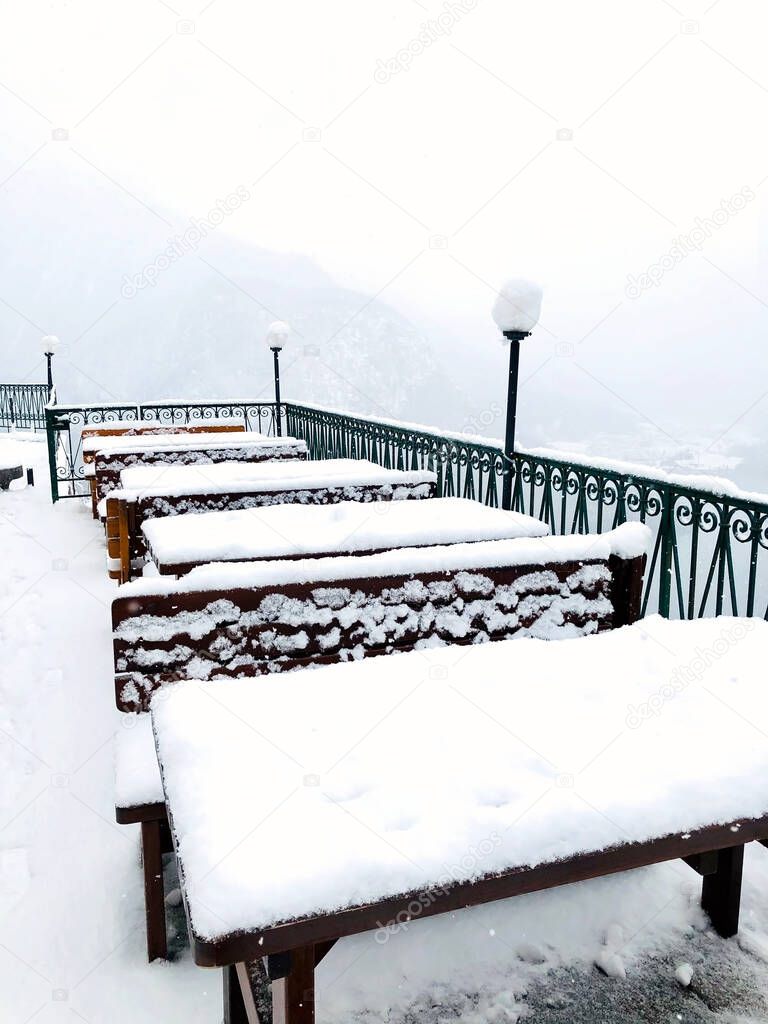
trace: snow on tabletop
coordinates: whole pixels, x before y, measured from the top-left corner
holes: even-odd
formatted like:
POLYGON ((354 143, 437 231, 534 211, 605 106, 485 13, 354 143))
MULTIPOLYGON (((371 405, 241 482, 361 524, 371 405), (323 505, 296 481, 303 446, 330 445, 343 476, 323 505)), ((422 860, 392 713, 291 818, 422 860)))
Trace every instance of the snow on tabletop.
POLYGON ((353 459, 334 459, 332 460, 266 462, 256 463, 222 462, 213 464, 182 466, 167 465, 130 467, 121 471, 121 492, 131 492, 145 496, 172 494, 177 495, 204 493, 250 491, 256 489, 262 491, 279 491, 288 488, 294 489, 353 486, 414 485, 436 483, 436 474, 426 470, 405 471, 384 468, 370 461, 353 459))
POLYGON ((627 842, 637 842, 762 815, 768 811, 768 698, 763 669, 768 657, 768 622, 723 618, 674 623, 655 616, 634 625, 595 636, 552 643, 527 638, 467 648, 447 647, 300 671, 278 678, 181 683, 167 688, 152 702, 153 725, 195 933, 209 940, 239 929, 257 930, 278 921, 469 880, 518 865, 534 865, 627 842))
MULTIPOLYGON (((82 449, 84 453, 102 451, 117 451, 129 447, 133 449, 156 446, 165 446, 199 440, 205 443, 213 441, 228 441, 232 436, 238 439, 263 440, 268 436, 258 432, 234 431, 219 432, 189 431, 178 431, 171 433, 155 433, 141 432, 137 434, 99 435, 82 437, 82 449)), ((118 423, 117 427, 131 425, 118 423)))
POLYGON ((507 280, 501 288, 493 306, 492 315, 498 327, 503 331, 517 331, 530 333, 538 322, 542 299, 542 289, 538 284, 522 278, 507 280))
POLYGON ((237 449, 257 447, 267 449, 294 449, 306 452, 306 442, 292 437, 271 438, 255 432, 222 432, 206 433, 189 433, 117 436, 86 439, 83 443, 84 448, 89 441, 97 442, 88 449, 98 456, 132 454, 140 454, 149 451, 190 451, 215 449, 237 449))
MULTIPOLYGON (((190 433, 192 428, 205 428, 205 430, 216 427, 244 428, 244 421, 240 418, 232 417, 210 417, 192 419, 187 422, 177 421, 169 422, 158 420, 146 420, 139 418, 118 418, 96 422, 85 423, 82 427, 83 432, 95 430, 134 430, 141 434, 152 430, 181 433, 190 433)), ((84 436, 83 441, 89 439, 84 436)))
POLYGON ((555 562, 588 561, 604 561, 613 553, 627 559, 647 553, 651 537, 650 530, 642 524, 632 522, 602 535, 576 535, 462 543, 451 545, 392 550, 369 555, 324 557, 282 561, 215 563, 196 567, 179 579, 157 578, 135 580, 118 587, 117 598, 212 590, 279 586, 360 578, 376 578, 524 565, 540 566, 555 562))
POLYGON ((126 808, 163 801, 162 786, 149 714, 121 714, 118 730, 115 735, 115 807, 126 808))
POLYGON ((364 503, 352 501, 329 505, 308 506, 291 504, 237 511, 223 511, 154 519, 143 524, 144 534, 156 561, 167 564, 244 560, 318 553, 347 553, 413 546, 544 536, 549 535, 549 528, 537 519, 514 512, 491 508, 469 499, 441 498, 428 501, 407 501, 364 503))

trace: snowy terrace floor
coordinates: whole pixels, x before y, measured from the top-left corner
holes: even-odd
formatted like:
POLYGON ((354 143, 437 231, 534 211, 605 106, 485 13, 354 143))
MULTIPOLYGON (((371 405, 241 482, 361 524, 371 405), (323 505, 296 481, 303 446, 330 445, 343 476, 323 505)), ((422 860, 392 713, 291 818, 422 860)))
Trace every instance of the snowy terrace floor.
MULTIPOLYGON (((83 502, 49 503, 44 444, 0 438, 0 462, 12 445, 36 471, 37 487, 0 494, 0 1021, 15 1024, 54 1022, 118 1024, 143 1020, 214 1024, 221 1019, 219 973, 200 970, 192 964, 179 909, 173 962, 148 966, 144 960, 143 907, 136 831, 113 823, 111 737, 118 725, 113 703, 109 602, 115 586, 106 579, 102 534, 83 502)), ((682 864, 664 865, 413 924, 381 946, 369 934, 340 942, 318 970, 319 1021, 514 1022, 524 1018, 548 1024, 587 1022, 768 1021, 768 850, 748 847, 740 938, 723 942, 712 934, 698 907, 699 879, 682 864), (691 986, 683 990, 674 973, 685 962, 694 968, 691 986)))

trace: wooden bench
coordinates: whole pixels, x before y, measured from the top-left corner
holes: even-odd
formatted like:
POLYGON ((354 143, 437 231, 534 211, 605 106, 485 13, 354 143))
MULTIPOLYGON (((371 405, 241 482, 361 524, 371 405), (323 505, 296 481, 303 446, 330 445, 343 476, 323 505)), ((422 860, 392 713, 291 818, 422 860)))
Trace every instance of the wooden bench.
POLYGON ((8 490, 12 481, 23 478, 25 468, 21 465, 13 466, 0 466, 0 490, 4 491, 8 490))
POLYGON ((588 635, 628 624, 638 619, 649 531, 639 524, 626 524, 610 534, 483 542, 367 555, 197 568, 179 580, 146 578, 121 587, 112 605, 116 705, 131 728, 118 730, 116 821, 142 824, 149 959, 166 956, 162 872, 156 868, 169 843, 163 798, 146 711, 156 690, 180 679, 266 676, 312 665, 351 660, 444 644, 475 644, 517 636, 540 636, 554 639, 588 635))
MULTIPOLYGON (((242 432, 246 429, 244 423, 220 423, 190 424, 171 426, 148 422, 137 422, 129 425, 106 427, 85 427, 81 432, 83 464, 88 465, 93 463, 98 449, 92 439, 106 437, 181 434, 242 432)), ((97 508, 99 500, 95 476, 89 478, 93 519, 98 518, 97 508)))
POLYGON ((364 502, 427 498, 435 495, 436 475, 430 471, 406 471, 385 469, 369 461, 341 459, 234 465, 222 464, 207 466, 172 466, 162 470, 130 469, 121 474, 121 489, 110 494, 105 501, 108 567, 110 576, 124 583, 131 579, 134 567, 143 563, 146 551, 142 526, 155 518, 225 510, 233 511, 282 504, 325 505, 351 500, 364 502))
POLYGON ((254 687, 244 680, 181 683, 152 704, 152 718, 195 961, 202 966, 224 968, 225 1022, 265 1021, 308 1024, 314 1021, 314 968, 337 940, 373 929, 382 943, 403 927, 419 927, 419 919, 680 858, 703 877, 702 905, 721 937, 738 931, 744 844, 768 841, 767 749, 763 737, 741 717, 761 722, 768 711, 768 697, 758 668, 768 660, 768 623, 758 620, 667 621, 654 616, 626 629, 559 644, 511 641, 461 650, 453 647, 301 672, 254 687), (661 712, 634 728, 621 719, 639 698, 657 711, 654 700, 685 666, 697 664, 708 651, 706 685, 675 689, 661 712), (271 996, 263 991, 264 975, 271 981, 271 996))

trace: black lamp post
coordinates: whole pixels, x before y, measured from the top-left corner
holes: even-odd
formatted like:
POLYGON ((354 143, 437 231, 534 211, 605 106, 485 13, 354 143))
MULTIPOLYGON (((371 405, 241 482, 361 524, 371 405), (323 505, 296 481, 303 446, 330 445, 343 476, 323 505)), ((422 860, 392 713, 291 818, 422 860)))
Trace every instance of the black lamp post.
POLYGON ((269 327, 267 333, 267 344, 273 354, 273 362, 274 374, 276 430, 277 436, 282 436, 281 409, 279 354, 287 341, 290 329, 288 325, 281 321, 275 321, 269 327))
POLYGON ((509 366, 502 493, 502 507, 510 510, 512 506, 513 472, 512 474, 515 447, 520 351, 520 342, 529 336, 537 323, 541 306, 542 292, 540 286, 524 279, 514 279, 506 282, 500 291, 493 308, 493 317, 509 346, 509 366))
POLYGON ((52 359, 59 345, 59 339, 55 336, 49 335, 42 338, 41 344, 47 363, 47 376, 48 396, 50 401, 53 390, 52 359))
POLYGON ((520 349, 520 342, 531 334, 529 332, 514 330, 504 330, 503 335, 509 342, 510 352, 506 419, 505 442, 504 452, 508 462, 505 468, 502 495, 502 508, 511 510, 512 498, 512 484, 511 463, 514 455, 517 411, 519 369, 520 349))

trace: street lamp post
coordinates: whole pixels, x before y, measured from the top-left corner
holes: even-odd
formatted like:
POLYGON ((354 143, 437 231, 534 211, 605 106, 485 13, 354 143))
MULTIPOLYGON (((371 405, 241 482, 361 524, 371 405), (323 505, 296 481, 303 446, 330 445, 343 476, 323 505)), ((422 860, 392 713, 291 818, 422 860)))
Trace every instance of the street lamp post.
POLYGON ((47 362, 47 375, 48 395, 49 401, 53 391, 52 359, 59 345, 59 339, 55 336, 49 335, 43 337, 41 341, 42 350, 47 362))
POLYGON ((513 279, 506 282, 500 290, 493 308, 493 317, 510 349, 504 453, 505 459, 502 492, 502 507, 507 510, 512 508, 513 471, 515 447, 520 351, 520 342, 530 336, 538 321, 541 306, 542 292, 540 287, 532 282, 522 279, 513 279))
POLYGON ((274 375, 276 430, 277 436, 282 436, 280 382, 279 354, 287 341, 290 330, 289 325, 282 321, 275 321, 269 326, 266 337, 267 345, 273 353, 273 361, 274 375))
MULTIPOLYGON (((516 331, 503 331, 503 335, 509 342, 510 353, 506 418, 505 441, 504 452, 510 463, 514 455, 517 411, 520 346, 520 341, 529 336, 530 332, 516 331)), ((502 508, 511 509, 512 483, 511 465, 505 466, 502 496, 502 508)))

